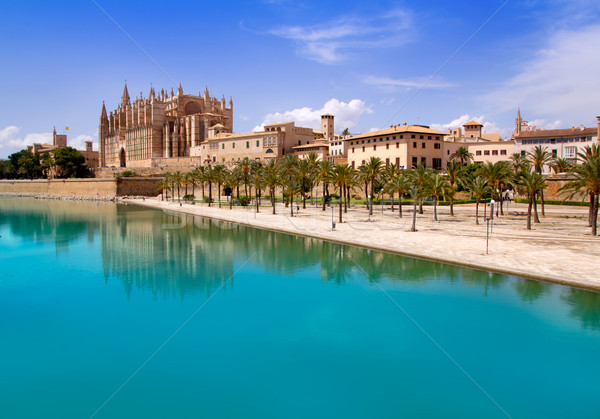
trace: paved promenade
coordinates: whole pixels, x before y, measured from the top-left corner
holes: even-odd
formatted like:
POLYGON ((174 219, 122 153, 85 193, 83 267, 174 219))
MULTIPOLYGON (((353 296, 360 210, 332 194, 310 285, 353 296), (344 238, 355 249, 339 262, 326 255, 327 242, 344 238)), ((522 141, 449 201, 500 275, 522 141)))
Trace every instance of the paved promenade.
POLYGON ((337 226, 332 231, 332 212, 329 207, 324 213, 320 207, 310 206, 291 217, 289 209, 278 203, 276 215, 271 215, 271 207, 262 207, 257 215, 255 206, 230 210, 225 203, 221 209, 216 206, 182 204, 150 199, 126 199, 122 201, 170 211, 176 211, 268 229, 393 252, 406 255, 539 279, 600 290, 600 237, 592 237, 587 222, 587 207, 546 206, 546 218, 541 218, 541 224, 534 224, 531 231, 525 230, 527 205, 510 203, 506 215, 494 219, 493 230, 489 237, 489 250, 486 256, 486 224, 483 220, 483 206, 480 206, 480 225, 475 224, 475 209, 473 205, 455 207, 455 217, 449 216, 449 207, 438 207, 438 222, 433 221, 433 207, 425 207, 425 213, 417 217, 417 232, 410 232, 412 220, 412 206, 403 206, 403 218, 399 218, 397 208, 393 213, 387 206, 382 213, 381 207, 377 207, 370 218, 364 206, 354 206, 343 216, 344 222, 338 224, 338 208, 334 207, 333 216, 337 226))

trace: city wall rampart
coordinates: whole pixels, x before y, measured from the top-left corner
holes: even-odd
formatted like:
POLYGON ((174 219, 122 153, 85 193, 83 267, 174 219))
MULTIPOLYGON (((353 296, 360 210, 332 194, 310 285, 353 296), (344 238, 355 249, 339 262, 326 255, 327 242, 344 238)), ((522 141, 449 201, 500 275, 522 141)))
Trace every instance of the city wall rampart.
POLYGON ((139 196, 156 196, 159 192, 156 186, 160 180, 159 178, 122 178, 118 179, 66 179, 44 180, 0 180, 0 193, 25 194, 34 194, 54 196, 102 197, 139 196))

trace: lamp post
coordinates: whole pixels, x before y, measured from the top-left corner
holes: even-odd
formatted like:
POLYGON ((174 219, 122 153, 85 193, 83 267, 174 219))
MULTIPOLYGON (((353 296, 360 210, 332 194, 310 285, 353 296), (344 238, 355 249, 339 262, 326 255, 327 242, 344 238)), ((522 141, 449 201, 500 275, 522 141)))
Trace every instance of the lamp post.
POLYGON ((494 206, 495 202, 494 199, 492 199, 491 198, 490 203, 491 225, 491 233, 493 233, 493 229, 494 211, 494 206))
POLYGON ((368 209, 369 222, 370 220, 371 222, 371 210, 372 206, 371 195, 368 195, 367 205, 368 209))

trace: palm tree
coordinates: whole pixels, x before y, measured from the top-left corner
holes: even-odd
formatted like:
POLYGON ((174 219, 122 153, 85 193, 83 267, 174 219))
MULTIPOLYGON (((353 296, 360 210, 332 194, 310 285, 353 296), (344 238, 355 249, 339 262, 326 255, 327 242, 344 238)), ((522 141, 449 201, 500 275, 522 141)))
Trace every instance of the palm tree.
POLYGON ((377 157, 372 157, 363 165, 365 168, 364 170, 368 179, 370 183, 370 196, 369 215, 373 215, 373 208, 374 186, 376 177, 380 174, 383 168, 383 163, 381 159, 377 157))
POLYGON ((390 196, 391 200, 391 211, 394 212, 394 189, 390 187, 390 183, 393 178, 399 173, 401 169, 396 165, 392 163, 385 166, 383 170, 382 181, 384 190, 387 191, 390 196))
POLYGON ((251 185, 255 187, 256 193, 256 212, 259 213, 259 208, 261 197, 262 190, 265 186, 264 173, 264 168, 261 162, 257 162, 252 166, 251 177, 251 185))
POLYGON ((402 218, 402 200, 403 196, 410 192, 411 188, 411 184, 409 179, 407 175, 403 171, 399 171, 390 181, 388 184, 388 188, 392 191, 392 195, 395 191, 399 196, 399 218, 402 218))
POLYGON ((236 166, 240 168, 242 178, 244 185, 245 195, 248 196, 248 186, 250 174, 252 167, 252 162, 248 157, 244 157, 243 159, 237 162, 236 161, 236 166))
POLYGON ((328 196, 328 188, 329 180, 333 172, 334 168, 333 163, 327 160, 319 161, 317 178, 321 181, 323 189, 322 200, 322 211, 325 211, 326 207, 326 196, 328 196))
POLYGON ((545 181, 541 174, 534 172, 522 172, 517 176, 516 183, 525 193, 528 196, 529 200, 527 218, 527 229, 530 230, 531 228, 531 219, 533 203, 534 203, 536 199, 536 195, 546 187, 545 181))
POLYGON ((313 204, 313 188, 315 184, 318 177, 318 172, 320 160, 319 156, 316 152, 312 151, 304 158, 309 162, 310 171, 309 182, 310 193, 311 205, 313 204))
POLYGON ((346 183, 350 181, 351 173, 351 167, 346 164, 339 164, 341 165, 336 165, 333 173, 331 179, 332 183, 339 188, 339 223, 342 223, 342 200, 344 193, 346 183))
MULTIPOLYGON (((292 190, 294 195, 298 191, 300 187, 296 182, 297 177, 296 173, 298 164, 298 157, 292 154, 288 154, 279 161, 280 173, 282 179, 282 183, 288 188, 286 189, 292 190)), ((286 206, 291 203, 292 205, 293 197, 288 195, 288 201, 286 201, 286 206)))
POLYGON ((448 180, 445 176, 436 173, 432 175, 430 183, 429 182, 428 195, 433 198, 434 208, 434 220, 438 222, 437 211, 437 204, 440 199, 444 200, 452 188, 448 180))
POLYGON ((491 192, 490 188, 487 181, 479 176, 478 176, 473 179, 468 179, 463 182, 463 184, 467 190, 471 192, 472 196, 474 196, 476 200, 476 224, 479 225, 478 212, 478 208, 481 200, 491 192))
POLYGON ((177 188, 177 195, 179 201, 180 199, 180 187, 182 186, 184 177, 183 178, 183 174, 179 171, 173 172, 172 181, 175 185, 177 188))
POLYGON ((510 161, 512 165, 514 172, 519 172, 522 170, 530 171, 530 163, 525 156, 524 156, 519 153, 513 153, 510 158, 510 161))
POLYGON ((169 173, 168 172, 162 174, 161 179, 157 185, 160 190, 161 194, 161 201, 164 201, 164 193, 165 189, 169 190, 168 189, 170 185, 170 181, 168 177, 169 173))
POLYGON ((212 201, 212 185, 214 181, 215 177, 214 173, 214 169, 209 165, 210 166, 205 167, 204 172, 204 177, 203 175, 204 180, 208 185, 208 194, 209 192, 208 201, 208 206, 211 207, 212 201))
POLYGON ((296 175, 301 188, 300 191, 302 199, 303 205, 303 209, 307 208, 306 207, 306 194, 308 191, 312 191, 312 185, 313 167, 308 159, 302 159, 298 161, 297 166, 296 175))
POLYGON ((467 147, 465 146, 460 146, 455 152, 451 154, 450 159, 451 160, 456 160, 460 161, 461 166, 464 166, 470 162, 473 158, 473 153, 469 152, 467 147))
POLYGON ((196 184, 200 184, 202 188, 202 198, 204 201, 205 193, 205 176, 206 168, 203 166, 199 166, 194 170, 194 174, 196 179, 196 184))
POLYGON ((278 172, 278 167, 275 160, 271 159, 267 164, 265 168, 265 172, 264 181, 265 186, 269 188, 270 192, 270 196, 272 207, 272 214, 276 214, 276 206, 275 193, 276 189, 280 184, 280 178, 278 172))
POLYGON ((423 164, 419 164, 413 169, 406 172, 411 184, 411 196, 413 200, 413 218, 411 230, 412 232, 416 231, 416 224, 417 202, 422 203, 422 201, 427 195, 433 172, 434 171, 423 164))
MULTIPOLYGON (((462 177, 463 172, 462 167, 458 162, 452 160, 447 163, 447 167, 446 172, 448 181, 453 192, 455 191, 455 187, 460 181, 462 177)), ((454 193, 449 193, 448 198, 449 196, 450 202, 450 215, 454 217, 454 212, 453 203, 454 193)))
POLYGON ((498 200, 501 213, 503 216, 502 195, 501 191, 503 187, 508 181, 511 175, 510 169, 506 162, 501 161, 495 163, 487 162, 481 165, 474 174, 485 179, 492 190, 492 198, 496 197, 498 200))
POLYGON ((217 197, 219 205, 219 208, 221 208, 221 186, 223 182, 225 174, 227 170, 225 166, 221 164, 215 166, 212 170, 212 181, 218 184, 218 193, 217 197))
MULTIPOLYGON (((552 161, 552 154, 547 151, 547 147, 543 146, 536 146, 532 151, 528 152, 529 159, 533 165, 536 172, 541 175, 542 174, 543 166, 547 164, 552 161)), ((545 209, 544 200, 543 189, 538 192, 540 193, 542 217, 545 217, 545 209)))
POLYGON ((570 172, 571 166, 572 168, 572 163, 568 160, 565 158, 556 158, 550 163, 550 167, 554 170, 555 173, 565 173, 570 172))
POLYGON ((222 181, 222 185, 225 189, 229 189, 231 192, 229 196, 229 209, 232 209, 233 201, 233 190, 237 183, 238 185, 237 180, 232 171, 226 169, 223 173, 222 181))
POLYGON ((588 221, 592 229, 592 235, 597 236, 597 230, 598 213, 600 194, 600 146, 594 144, 592 147, 586 146, 583 153, 578 153, 578 157, 582 159, 582 163, 573 166, 572 172, 576 179, 565 184, 560 191, 563 193, 570 193, 570 197, 584 193, 590 196, 590 205, 588 221))

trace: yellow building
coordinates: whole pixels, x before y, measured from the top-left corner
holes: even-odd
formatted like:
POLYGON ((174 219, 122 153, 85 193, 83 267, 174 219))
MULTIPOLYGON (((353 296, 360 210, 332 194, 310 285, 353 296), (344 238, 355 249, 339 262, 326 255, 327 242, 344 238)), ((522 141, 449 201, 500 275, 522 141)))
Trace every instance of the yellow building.
POLYGON ((346 144, 348 164, 355 168, 366 162, 372 157, 379 157, 386 164, 394 164, 402 168, 410 168, 418 164, 424 164, 435 169, 445 169, 448 158, 461 144, 444 141, 444 137, 449 134, 431 129, 427 126, 417 125, 405 125, 392 125, 389 129, 380 130, 354 136, 343 140, 346 144))

